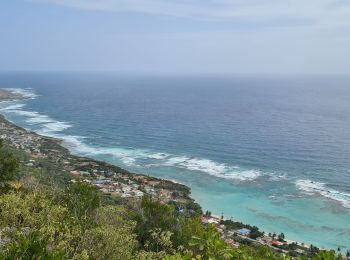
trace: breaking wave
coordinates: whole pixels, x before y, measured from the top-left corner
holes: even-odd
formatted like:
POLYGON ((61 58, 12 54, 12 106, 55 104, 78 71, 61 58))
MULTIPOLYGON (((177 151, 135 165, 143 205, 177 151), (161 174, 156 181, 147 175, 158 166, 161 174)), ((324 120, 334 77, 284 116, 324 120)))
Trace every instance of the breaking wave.
POLYGON ((263 175, 259 170, 244 170, 237 166, 231 166, 206 159, 192 158, 184 156, 178 156, 166 153, 154 152, 149 150, 143 149, 108 148, 93 148, 89 146, 83 145, 81 141, 75 139, 70 141, 76 142, 76 147, 78 147, 80 153, 91 156, 102 155, 109 155, 122 161, 125 165, 132 166, 146 167, 150 168, 155 167, 175 167, 181 169, 205 173, 216 177, 240 181, 252 181, 263 175), (145 161, 153 163, 143 164, 139 161, 145 161))
POLYGON ((53 133, 60 132, 73 126, 67 122, 59 121, 53 119, 46 115, 44 115, 34 111, 26 111, 21 109, 26 106, 24 105, 26 104, 16 104, 14 105, 7 106, 5 107, 0 109, 0 111, 4 112, 5 114, 9 114, 7 113, 18 115, 27 118, 23 121, 29 125, 34 125, 39 127, 40 128, 35 130, 37 130, 39 134, 48 135, 55 134, 53 133))
POLYGON ((4 106, 6 107, 1 108, 1 111, 14 110, 21 109, 26 105, 24 104, 13 104, 12 105, 13 101, 5 101, 2 103, 8 104, 6 103, 10 103, 10 105, 8 106, 4 106))
POLYGON ((320 195, 326 198, 330 199, 339 203, 343 206, 347 208, 350 208, 350 194, 332 189, 328 188, 325 183, 322 183, 309 180, 297 180, 296 183, 296 187, 304 193, 308 195, 320 195))
POLYGON ((96 148, 92 150, 86 146, 83 150, 88 155, 110 155, 121 160, 125 164, 131 166, 138 166, 151 168, 154 167, 177 167, 175 168, 204 173, 220 178, 242 181, 253 181, 263 175, 259 170, 244 170, 237 166, 229 166, 225 164, 206 159, 194 158, 183 156, 178 156, 166 153, 155 152, 143 149, 106 148, 96 148), (140 161, 144 160, 151 163, 140 165, 140 161))
POLYGON ((165 161, 164 166, 172 166, 193 171, 203 172, 211 175, 216 177, 235 180, 244 181, 252 181, 263 175, 259 170, 244 170, 237 166, 230 166, 226 164, 217 162, 207 159, 192 158, 184 156, 175 157, 170 158, 165 161))
MULTIPOLYGON (((41 134, 56 137, 55 134, 73 126, 67 122, 55 120, 48 116, 35 111, 31 111, 23 110, 27 104, 22 103, 18 103, 18 101, 8 101, 3 103, 3 105, 0 109, 4 114, 12 114, 20 116, 25 117, 24 122, 30 126, 35 126, 34 130, 41 134)), ((13 92, 11 93, 19 94, 27 98, 33 99, 39 96, 30 88, 23 89, 17 88, 6 88, 6 90, 13 92)))

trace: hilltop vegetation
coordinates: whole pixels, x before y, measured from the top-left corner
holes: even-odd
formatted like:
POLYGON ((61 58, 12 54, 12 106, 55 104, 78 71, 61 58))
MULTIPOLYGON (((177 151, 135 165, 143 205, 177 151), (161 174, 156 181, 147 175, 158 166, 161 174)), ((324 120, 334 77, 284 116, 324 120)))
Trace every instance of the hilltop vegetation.
MULTIPOLYGON (((258 245, 244 246, 234 249, 223 240, 215 225, 202 223, 200 213, 194 211, 190 214, 185 214, 178 210, 174 204, 157 201, 146 195, 142 199, 118 200, 108 199, 93 186, 78 178, 76 182, 68 184, 64 187, 55 186, 51 183, 45 183, 39 178, 35 168, 24 167, 13 153, 4 147, 1 140, 0 145, 0 259, 166 259, 170 260, 187 259, 293 259, 273 251, 267 247, 258 245)), ((299 259, 343 259, 332 251, 310 252, 310 255, 299 259)))

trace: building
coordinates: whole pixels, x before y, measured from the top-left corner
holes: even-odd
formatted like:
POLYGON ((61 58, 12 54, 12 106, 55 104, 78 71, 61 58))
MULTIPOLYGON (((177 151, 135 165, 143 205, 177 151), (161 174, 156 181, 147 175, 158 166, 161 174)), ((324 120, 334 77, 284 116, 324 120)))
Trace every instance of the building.
POLYGON ((281 246, 285 244, 279 241, 273 241, 272 240, 271 245, 276 246, 281 246))
POLYGON ((249 235, 251 231, 252 230, 246 229, 248 228, 243 228, 238 230, 239 234, 244 235, 249 235))

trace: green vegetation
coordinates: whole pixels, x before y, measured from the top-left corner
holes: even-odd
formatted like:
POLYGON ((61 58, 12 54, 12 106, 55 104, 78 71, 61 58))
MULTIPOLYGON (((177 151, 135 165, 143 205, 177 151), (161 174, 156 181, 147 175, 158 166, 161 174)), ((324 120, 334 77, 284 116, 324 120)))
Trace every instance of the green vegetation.
POLYGON ((19 168, 19 161, 17 157, 11 152, 4 148, 3 142, 4 141, 0 139, 0 193, 5 192, 9 189, 10 184, 11 185, 10 181, 13 181, 20 176, 18 176, 19 168))
POLYGON ((19 161, 17 157, 11 152, 4 148, 3 144, 3 140, 0 139, 0 181, 3 185, 6 181, 10 181, 15 179, 19 169, 19 161))
MULTIPOLYGON (((141 199, 127 200, 120 200, 107 199, 93 186, 79 179, 63 188, 58 186, 40 185, 40 171, 34 168, 26 169, 26 176, 20 177, 20 164, 16 156, 1 145, 0 154, 0 181, 3 188, 0 197, 0 259, 166 259, 171 260, 188 259, 295 259, 277 252, 266 246, 256 245, 242 245, 237 248, 233 248, 223 239, 221 234, 215 225, 202 223, 200 211, 181 211, 181 207, 171 202, 165 203, 146 196, 141 199)), ((309 254, 298 259, 343 259, 333 251, 321 251, 311 248, 309 254)), ((233 228, 245 227, 255 231, 259 235, 257 228, 235 222, 225 221, 226 226, 233 228)))
POLYGON ((247 225, 249 224, 244 224, 241 222, 237 222, 230 220, 221 220, 220 223, 221 224, 225 225, 228 230, 233 230, 238 229, 245 228, 250 230, 249 237, 253 239, 255 239, 264 235, 264 232, 259 231, 259 228, 255 226, 247 225))

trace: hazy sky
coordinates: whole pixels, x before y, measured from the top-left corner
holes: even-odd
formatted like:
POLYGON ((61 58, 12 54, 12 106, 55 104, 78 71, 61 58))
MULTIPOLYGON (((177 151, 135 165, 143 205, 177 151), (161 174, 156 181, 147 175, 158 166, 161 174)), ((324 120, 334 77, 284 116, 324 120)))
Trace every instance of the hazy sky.
POLYGON ((226 74, 247 73, 277 73, 281 74, 312 73, 341 73, 350 74, 350 0, 0 0, 0 70, 110 71, 152 73, 222 73, 226 74))

